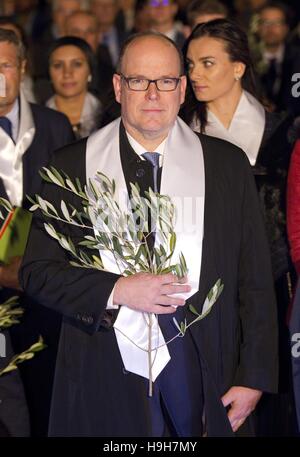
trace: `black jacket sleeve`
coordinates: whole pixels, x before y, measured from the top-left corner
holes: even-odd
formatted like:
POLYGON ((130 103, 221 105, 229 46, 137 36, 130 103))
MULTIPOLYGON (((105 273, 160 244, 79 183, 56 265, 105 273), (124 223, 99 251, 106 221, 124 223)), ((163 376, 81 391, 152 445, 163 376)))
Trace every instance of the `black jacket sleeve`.
MULTIPOLYGON (((20 281, 26 293, 40 303, 59 312, 71 323, 89 333, 97 331, 106 315, 107 302, 115 283, 119 279, 118 275, 98 270, 75 267, 70 265, 71 258, 55 239, 51 238, 46 232, 44 226, 45 221, 40 212, 35 212, 27 246, 20 272, 20 281)), ((84 185, 85 153, 85 146, 78 151, 73 145, 56 152, 51 164, 59 170, 65 170, 72 179, 72 167, 77 169, 83 186, 84 185)), ((59 210, 62 199, 66 204, 71 203, 79 209, 81 205, 81 201, 70 193, 53 184, 45 183, 40 196, 52 203, 59 210)), ((87 232, 71 226, 57 222, 52 219, 47 221, 54 225, 58 232, 63 233, 71 238, 76 246, 82 239, 87 232)))

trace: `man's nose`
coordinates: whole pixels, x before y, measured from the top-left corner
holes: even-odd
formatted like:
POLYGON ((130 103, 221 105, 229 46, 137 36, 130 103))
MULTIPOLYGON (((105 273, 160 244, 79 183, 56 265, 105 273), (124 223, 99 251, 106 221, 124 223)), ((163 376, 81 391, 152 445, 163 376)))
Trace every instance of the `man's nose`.
POLYGON ((155 82, 150 82, 149 86, 146 92, 148 98, 154 99, 158 97, 159 96, 159 92, 158 90, 155 82))

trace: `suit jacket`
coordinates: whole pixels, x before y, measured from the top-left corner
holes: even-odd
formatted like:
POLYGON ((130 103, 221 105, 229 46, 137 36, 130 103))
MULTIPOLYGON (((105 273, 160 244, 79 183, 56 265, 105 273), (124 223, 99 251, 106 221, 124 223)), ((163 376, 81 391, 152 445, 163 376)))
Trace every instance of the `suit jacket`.
POLYGON ((261 75, 260 80, 264 91, 270 100, 270 101, 274 103, 277 111, 287 110, 295 116, 299 116, 300 112, 299 104, 299 100, 293 96, 292 89, 293 85, 297 82, 292 82, 292 76, 295 74, 300 72, 300 51, 298 47, 291 44, 286 44, 285 47, 283 60, 279 68, 276 72, 277 89, 275 92, 271 84, 271 79, 267 68, 265 73, 261 75))
MULTIPOLYGON (((21 324, 11 327, 11 334, 14 351, 18 353, 26 349, 38 339, 39 335, 43 336, 48 347, 29 362, 20 365, 20 370, 24 386, 29 409, 32 431, 33 435, 45 435, 47 430, 51 394, 60 324, 60 317, 53 312, 41 306, 21 293, 19 300, 25 311, 21 324)), ((31 145, 23 155, 23 207, 27 208, 31 206, 30 202, 26 199, 26 195, 33 195, 41 192, 42 180, 38 171, 49 162, 53 150, 74 140, 72 129, 66 117, 62 114, 37 105, 30 104, 36 131, 31 145)), ((0 293, 1 303, 10 296, 16 295, 16 290, 2 289, 0 293)), ((0 196, 7 198, 3 183, 0 178, 0 196)), ((15 417, 18 417, 19 412, 15 410, 15 417)))
MULTIPOLYGON (((208 292, 217 279, 221 278, 225 285, 224 290, 210 314, 206 319, 190 328, 200 359, 203 377, 208 432, 210 436, 233 435, 220 398, 233 384, 274 392, 277 386, 276 317, 269 254, 254 181, 247 159, 239 149, 224 141, 200 135, 204 156, 206 183, 202 264, 199 292, 188 301, 200 310, 208 292)), ((54 240, 48 237, 42 226, 42 221, 36 214, 20 275, 22 284, 28 294, 47 306, 64 314, 54 386, 49 432, 53 436, 150 436, 150 417, 147 405, 147 385, 142 378, 124 370, 112 325, 114 320, 107 319, 107 300, 119 276, 111 273, 73 267, 68 262, 68 255, 54 240)), ((143 192, 152 184, 152 168, 134 153, 121 126, 120 135, 120 155, 126 182, 137 182, 143 192)), ((51 163, 58 169, 63 169, 72 177, 78 177, 85 184, 85 160, 86 140, 82 140, 74 145, 58 151, 51 163), (74 153, 78 160, 73 161, 74 153)), ((81 202, 68 193, 46 182, 42 195, 57 207, 62 198, 80 209, 81 202)), ((72 237, 75 243, 84 237, 81 229, 57 225, 58 230, 72 237)), ((191 319, 190 313, 186 307, 187 318, 191 319)))

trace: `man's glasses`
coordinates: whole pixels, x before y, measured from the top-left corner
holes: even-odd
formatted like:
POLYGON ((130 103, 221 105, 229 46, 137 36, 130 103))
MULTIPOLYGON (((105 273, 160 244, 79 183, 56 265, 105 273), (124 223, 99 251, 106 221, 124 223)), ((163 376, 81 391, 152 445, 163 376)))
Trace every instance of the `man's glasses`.
POLYGON ((285 25, 285 21, 280 19, 276 20, 260 20, 259 23, 261 26, 266 27, 270 27, 274 26, 277 27, 285 25))
POLYGON ((150 0, 149 3, 150 6, 155 7, 163 6, 167 6, 171 5, 172 1, 173 0, 150 0))
POLYGON ((122 74, 120 74, 121 78, 126 82, 129 89, 135 91, 147 91, 151 83, 155 84, 157 90, 163 92, 167 92, 174 91, 177 87, 181 79, 179 78, 161 78, 153 80, 148 79, 144 78, 130 77, 126 77, 122 74))

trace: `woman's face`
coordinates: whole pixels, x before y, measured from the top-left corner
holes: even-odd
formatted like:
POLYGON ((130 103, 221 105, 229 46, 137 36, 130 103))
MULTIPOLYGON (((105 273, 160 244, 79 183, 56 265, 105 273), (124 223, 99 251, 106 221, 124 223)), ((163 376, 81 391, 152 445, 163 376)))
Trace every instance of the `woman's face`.
POLYGON ((237 77, 241 78, 245 70, 245 65, 240 62, 234 62, 230 61, 229 54, 226 52, 224 43, 222 40, 209 37, 203 37, 192 40, 189 45, 187 53, 188 73, 196 97, 198 101, 208 102, 212 102, 230 94, 237 84, 240 86, 242 82, 236 80, 237 77))
POLYGON ((49 69, 51 80, 53 84, 55 93, 66 98, 77 96, 87 91, 88 78, 90 74, 90 69, 85 54, 78 47, 71 45, 66 45, 55 50, 50 57, 50 65, 49 69))

